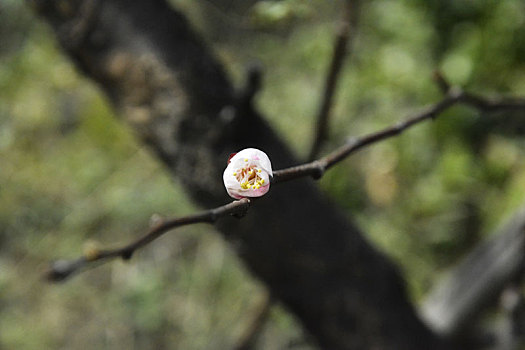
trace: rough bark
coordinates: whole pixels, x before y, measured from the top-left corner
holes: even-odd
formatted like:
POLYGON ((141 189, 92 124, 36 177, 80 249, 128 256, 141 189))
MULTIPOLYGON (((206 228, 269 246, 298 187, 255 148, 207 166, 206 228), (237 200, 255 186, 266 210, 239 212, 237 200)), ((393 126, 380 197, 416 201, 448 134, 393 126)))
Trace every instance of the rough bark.
MULTIPOLYGON (((40 0, 31 2, 39 14, 51 24, 61 45, 88 77, 99 83, 121 115, 162 160, 183 185, 193 200, 204 207, 214 207, 229 201, 222 184, 222 174, 228 154, 249 146, 261 148, 269 154, 276 169, 295 164, 296 160, 285 145, 257 113, 236 101, 232 87, 222 68, 182 15, 172 10, 162 0, 103 0, 69 1, 40 0)), ((217 229, 238 248, 238 252, 251 271, 267 285, 273 296, 280 299, 296 316, 324 349, 449 349, 420 321, 407 297, 402 279, 395 266, 365 240, 359 231, 317 188, 312 180, 299 180, 274 187, 267 196, 254 202, 247 215, 241 221, 230 217, 216 224, 217 229)))

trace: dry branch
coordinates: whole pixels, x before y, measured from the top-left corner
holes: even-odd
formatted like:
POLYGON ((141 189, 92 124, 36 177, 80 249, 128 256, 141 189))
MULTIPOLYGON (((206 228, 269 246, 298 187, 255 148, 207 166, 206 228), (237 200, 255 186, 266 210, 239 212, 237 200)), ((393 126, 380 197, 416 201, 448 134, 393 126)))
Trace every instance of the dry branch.
POLYGON ((520 109, 525 110, 525 99, 491 99, 469 93, 457 87, 448 87, 445 95, 442 100, 426 108, 421 112, 411 117, 397 123, 382 130, 358 137, 352 138, 344 145, 333 151, 326 156, 312 162, 289 168, 280 170, 274 172, 273 183, 283 182, 306 176, 310 176, 317 180, 323 176, 324 172, 344 159, 353 153, 367 146, 375 143, 398 135, 413 126, 421 122, 439 117, 441 113, 453 106, 459 104, 463 104, 485 112, 492 112, 505 110, 520 109))
MULTIPOLYGON (((309 176, 318 179, 322 177, 326 170, 337 164, 355 152, 368 146, 400 134, 411 127, 426 120, 436 118, 447 109, 456 104, 462 103, 484 111, 494 111, 512 108, 525 108, 525 100, 490 100, 483 97, 470 94, 458 88, 451 88, 440 75, 438 82, 441 86, 446 86, 446 93, 443 99, 414 116, 404 120, 382 130, 351 139, 348 143, 335 150, 326 156, 312 162, 280 170, 275 171, 271 183, 279 183, 309 176)), ((91 252, 87 255, 71 261, 61 260, 54 263, 47 274, 49 281, 61 281, 87 267, 93 265, 119 257, 128 260, 134 252, 150 243, 168 231, 181 226, 205 222, 213 223, 218 219, 230 215, 243 215, 249 209, 249 200, 243 199, 229 204, 188 216, 164 221, 154 227, 144 236, 121 248, 91 252)))
POLYGON ((71 276, 83 270, 92 266, 98 266, 103 262, 107 262, 116 258, 121 258, 124 260, 129 260, 135 251, 147 245, 169 231, 179 227, 199 223, 213 223, 220 218, 231 215, 232 216, 241 217, 245 215, 250 205, 250 199, 244 198, 220 207, 180 218, 166 219, 161 219, 142 237, 120 248, 100 250, 91 250, 81 257, 74 260, 59 260, 53 263, 50 269, 46 274, 48 280, 55 282, 62 281, 71 276))
POLYGON ((313 161, 318 155, 323 143, 328 138, 328 130, 330 114, 334 96, 339 82, 344 61, 350 52, 357 27, 359 3, 360 0, 345 0, 342 19, 335 38, 333 52, 330 64, 325 81, 322 98, 316 120, 315 134, 309 155, 308 160, 313 161))

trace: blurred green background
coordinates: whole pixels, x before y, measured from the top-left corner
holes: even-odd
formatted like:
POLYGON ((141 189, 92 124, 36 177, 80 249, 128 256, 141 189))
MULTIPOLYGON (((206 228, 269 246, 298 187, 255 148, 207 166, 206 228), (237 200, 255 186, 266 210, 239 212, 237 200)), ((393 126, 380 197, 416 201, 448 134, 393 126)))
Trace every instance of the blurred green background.
MULTIPOLYGON (((249 325, 266 293, 263 286, 248 274, 233 252, 208 225, 194 225, 165 236, 137 254, 129 263, 115 262, 87 272, 61 285, 48 285, 41 279, 50 260, 77 256, 93 245, 111 246, 128 241, 146 231, 152 214, 183 215, 198 210, 185 197, 178 184, 115 116, 98 87, 81 75, 61 52, 50 29, 19 0, 0 0, 0 349, 230 349, 249 325)), ((401 266, 414 301, 420 300, 445 270, 525 201, 525 169, 522 112, 488 116, 464 107, 455 107, 435 122, 420 125, 399 137, 371 147, 331 170, 318 184, 361 225, 371 240, 401 266)), ((347 137, 377 130, 409 115, 442 96, 430 77, 439 68, 451 82, 485 95, 525 95, 525 5, 522 0, 371 0, 362 5, 353 53, 347 60, 333 111, 330 140, 325 147, 325 152, 343 143, 347 137)), ((225 64, 236 84, 240 84, 247 65, 258 60, 266 68, 264 88, 256 103, 300 157, 307 156, 318 102, 342 5, 340 1, 304 0, 262 1, 223 0, 219 1, 171 0, 187 14, 225 64)), ((258 349, 313 349, 292 316, 277 304, 272 310, 258 342, 258 349)))

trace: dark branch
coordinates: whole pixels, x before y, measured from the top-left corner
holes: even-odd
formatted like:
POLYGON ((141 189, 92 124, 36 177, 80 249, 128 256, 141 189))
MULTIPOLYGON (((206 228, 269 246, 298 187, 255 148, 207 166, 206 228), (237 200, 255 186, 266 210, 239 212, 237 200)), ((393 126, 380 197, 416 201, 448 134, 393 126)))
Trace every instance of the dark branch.
POLYGON ((350 139, 347 143, 326 156, 312 162, 280 170, 274 172, 273 183, 283 182, 306 176, 310 176, 316 179, 322 177, 326 170, 340 162, 350 155, 366 146, 398 135, 413 126, 419 123, 427 120, 436 118, 447 109, 458 104, 463 104, 485 112, 491 112, 507 110, 521 109, 525 110, 525 99, 490 99, 468 93, 457 87, 447 87, 445 96, 442 100, 428 107, 421 112, 403 121, 397 123, 382 130, 358 137, 350 139))
MULTIPOLYGON (((452 106, 459 103, 471 106, 483 111, 493 111, 513 109, 525 109, 525 99, 489 99, 468 93, 458 88, 450 87, 440 75, 441 87, 446 86, 446 95, 442 100, 428 107, 417 115, 379 131, 351 139, 344 145, 324 157, 309 163, 274 171, 272 183, 278 183, 309 176, 318 179, 324 175, 325 171, 345 159, 350 155, 367 146, 400 134, 411 127, 426 120, 436 118, 443 112, 452 106)), ((53 263, 47 274, 49 281, 61 281, 87 267, 117 258, 130 259, 135 251, 147 245, 168 231, 181 226, 204 222, 213 223, 219 218, 230 215, 244 216, 249 207, 249 199, 242 199, 232 203, 182 218, 166 220, 156 225, 143 237, 123 247, 117 249, 94 251, 79 258, 71 261, 59 260, 53 263)))
POLYGON ((317 116, 317 121, 314 139, 308 159, 311 161, 317 157, 323 143, 327 138, 330 112, 334 96, 336 90, 344 60, 351 48, 353 38, 356 30, 358 17, 358 0, 346 0, 343 17, 338 29, 334 44, 333 54, 326 78, 322 99, 317 116))
POLYGON ((50 269, 47 273, 47 279, 54 282, 62 281, 84 269, 118 258, 129 260, 135 251, 147 245, 169 231, 178 227, 199 223, 213 223, 220 218, 231 215, 241 217, 245 215, 250 205, 250 199, 244 198, 225 205, 181 218, 168 219, 162 220, 154 225, 144 236, 120 248, 103 250, 93 250, 87 253, 83 256, 74 260, 59 260, 53 263, 50 269))

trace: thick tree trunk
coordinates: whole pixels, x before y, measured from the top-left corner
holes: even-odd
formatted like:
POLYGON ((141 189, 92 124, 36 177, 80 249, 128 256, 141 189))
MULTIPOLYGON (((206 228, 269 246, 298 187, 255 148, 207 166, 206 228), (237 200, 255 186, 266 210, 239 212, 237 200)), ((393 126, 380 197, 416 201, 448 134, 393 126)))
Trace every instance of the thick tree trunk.
MULTIPOLYGON (((222 174, 228 154, 250 145, 268 152, 276 169, 295 164, 296 160, 288 149, 256 112, 248 108, 237 108, 232 87, 221 67, 200 39, 192 31, 184 17, 171 9, 162 0, 102 0, 68 1, 36 0, 29 2, 53 27, 62 46, 88 76, 99 83, 122 116, 144 141, 148 143, 185 187, 191 198, 204 207, 214 207, 229 201, 222 184, 222 174)), ((241 221, 231 217, 220 221, 216 227, 227 239, 236 241, 239 254, 253 273, 266 283, 272 294, 281 301, 295 314, 324 349, 448 349, 419 319, 407 298, 402 278, 392 263, 365 241, 356 227, 322 195, 311 180, 300 180, 276 186, 264 198, 254 201, 249 213, 241 221)))

